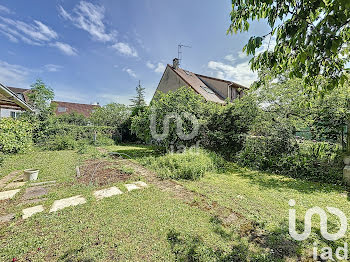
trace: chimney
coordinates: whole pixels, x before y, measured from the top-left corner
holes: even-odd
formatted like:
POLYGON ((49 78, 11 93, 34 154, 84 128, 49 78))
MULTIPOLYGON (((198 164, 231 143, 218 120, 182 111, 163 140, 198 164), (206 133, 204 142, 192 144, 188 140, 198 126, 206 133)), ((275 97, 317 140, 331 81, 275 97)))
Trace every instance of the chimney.
POLYGON ((173 67, 174 69, 178 69, 179 67, 179 59, 178 58, 174 58, 173 61, 173 67))

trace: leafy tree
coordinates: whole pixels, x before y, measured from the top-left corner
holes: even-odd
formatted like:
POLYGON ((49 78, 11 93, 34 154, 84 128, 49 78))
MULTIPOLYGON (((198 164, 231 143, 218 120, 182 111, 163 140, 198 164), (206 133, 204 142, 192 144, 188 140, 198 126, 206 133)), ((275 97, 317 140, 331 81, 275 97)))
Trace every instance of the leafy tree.
POLYGON ((244 49, 248 55, 255 55, 250 62, 253 70, 268 68, 276 75, 287 72, 290 78, 303 78, 305 86, 311 84, 315 87, 312 91, 318 92, 317 84, 317 75, 322 75, 328 80, 323 89, 330 89, 337 87, 338 83, 342 84, 346 81, 345 66, 349 60, 350 20, 350 2, 346 0, 310 0, 306 1, 296 0, 264 0, 260 1, 232 0, 231 24, 227 33, 235 33, 249 30, 250 22, 254 20, 265 19, 272 30, 264 35, 251 37, 244 49), (276 35, 276 45, 273 50, 267 50, 256 55, 256 50, 262 46, 263 41, 270 41, 273 35, 276 35))
POLYGON ((92 114, 90 120, 91 118, 92 123, 99 126, 105 126, 120 127, 128 118, 130 114, 130 108, 125 105, 116 103, 112 103, 96 109, 92 114))
POLYGON ((37 79, 35 83, 31 85, 31 92, 29 92, 28 97, 30 102, 39 113, 41 113, 49 109, 51 100, 54 98, 54 93, 52 89, 53 88, 48 87, 41 79, 37 79))
POLYGON ((84 126, 88 125, 89 121, 88 118, 83 115, 76 112, 73 112, 69 114, 64 114, 57 116, 57 119, 61 122, 72 125, 84 126))
POLYGON ((136 88, 136 93, 137 93, 135 97, 129 100, 132 102, 131 108, 141 108, 145 106, 146 105, 145 98, 145 88, 142 87, 139 80, 139 84, 136 88))
POLYGON ((186 87, 183 87, 172 92, 166 93, 158 92, 153 99, 149 107, 147 107, 137 115, 133 117, 131 126, 132 132, 136 134, 138 138, 146 142, 156 141, 160 144, 166 147, 171 145, 178 146, 183 146, 192 145, 197 141, 201 139, 201 134, 203 134, 203 126, 207 112, 207 105, 202 97, 186 87), (192 132, 194 127, 193 122, 184 116, 184 114, 190 114, 196 118, 200 126, 198 136, 185 140, 178 136, 177 131, 177 121, 175 120, 175 116, 181 117, 183 121, 182 129, 183 133, 188 134, 192 132), (157 134, 165 134, 165 136, 161 139, 156 138, 152 132, 151 127, 154 128, 157 134), (169 122, 167 126, 165 118, 168 118, 169 122), (164 131, 169 127, 168 134, 164 131))

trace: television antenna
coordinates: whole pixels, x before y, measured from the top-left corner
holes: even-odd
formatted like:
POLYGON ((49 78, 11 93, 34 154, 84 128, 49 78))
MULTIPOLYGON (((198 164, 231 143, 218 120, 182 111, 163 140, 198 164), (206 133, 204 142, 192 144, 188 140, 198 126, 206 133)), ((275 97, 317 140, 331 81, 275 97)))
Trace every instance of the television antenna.
POLYGON ((183 47, 188 48, 193 48, 190 46, 184 45, 180 43, 178 46, 178 56, 179 64, 181 63, 182 59, 182 52, 183 54, 182 49, 183 47))

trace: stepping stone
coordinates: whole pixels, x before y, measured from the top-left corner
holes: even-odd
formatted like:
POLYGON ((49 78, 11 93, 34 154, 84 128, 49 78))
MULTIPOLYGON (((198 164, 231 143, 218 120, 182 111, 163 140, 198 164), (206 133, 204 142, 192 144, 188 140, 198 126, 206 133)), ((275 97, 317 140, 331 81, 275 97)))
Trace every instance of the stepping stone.
POLYGON ((14 190, 7 191, 1 192, 0 193, 0 200, 4 200, 13 198, 20 190, 21 189, 16 189, 14 190))
POLYGON ((137 190, 135 189, 140 189, 140 187, 134 184, 125 184, 124 186, 126 187, 128 191, 137 190))
POLYGON ((0 182, 0 188, 4 187, 7 183, 14 179, 17 175, 19 175, 21 171, 14 171, 12 172, 6 176, 1 179, 0 182))
POLYGON ((12 182, 6 186, 5 185, 5 189, 18 188, 23 186, 27 183, 25 182, 12 182))
POLYGON ((32 183, 30 184, 31 188, 33 186, 45 185, 50 184, 54 184, 57 182, 55 181, 43 181, 45 182, 40 182, 32 183))
POLYGON ((143 187, 147 187, 148 186, 145 182, 141 181, 137 181, 137 182, 132 183, 135 184, 138 186, 143 187))
POLYGON ((14 219, 15 218, 15 214, 7 214, 9 215, 0 216, 0 223, 3 222, 8 222, 14 219))
POLYGON ((44 211, 44 207, 41 205, 37 205, 39 206, 36 206, 28 208, 22 210, 23 214, 22 218, 25 219, 26 219, 37 213, 44 211))
POLYGON ((123 194, 123 192, 119 189, 116 187, 112 187, 110 188, 104 189, 96 191, 93 193, 97 200, 100 200, 107 197, 111 197, 111 196, 123 194))
POLYGON ((54 201, 54 202, 49 212, 54 212, 65 208, 71 206, 75 206, 86 203, 86 199, 84 198, 80 195, 76 196, 59 200, 54 201))
POLYGON ((40 197, 48 194, 49 191, 50 190, 44 187, 29 187, 28 189, 27 187, 23 196, 22 199, 27 200, 35 198, 39 198, 40 197))

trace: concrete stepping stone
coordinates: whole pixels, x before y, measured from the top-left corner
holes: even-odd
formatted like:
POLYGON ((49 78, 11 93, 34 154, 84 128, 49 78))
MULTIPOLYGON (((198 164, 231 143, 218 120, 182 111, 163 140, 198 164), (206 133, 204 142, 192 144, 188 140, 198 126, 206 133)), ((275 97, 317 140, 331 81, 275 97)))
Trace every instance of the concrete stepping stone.
POLYGON ((75 206, 86 203, 86 199, 84 198, 80 195, 72 197, 63 199, 62 199, 54 201, 54 202, 49 212, 55 212, 59 210, 63 209, 70 206, 75 206))
POLYGON ((130 191, 140 189, 140 187, 134 184, 125 184, 124 186, 126 187, 128 191, 130 191))
POLYGON ((44 211, 44 207, 41 205, 37 205, 39 206, 36 206, 28 208, 22 210, 23 213, 22 218, 25 219, 26 219, 32 216, 37 213, 39 213, 43 211, 44 211))
POLYGON ((41 182, 31 183, 30 185, 31 187, 35 186, 44 185, 52 185, 50 184, 54 185, 56 183, 55 179, 54 181, 47 181, 41 182))
POLYGON ((93 193, 97 200, 100 200, 104 198, 111 197, 111 196, 123 194, 123 192, 119 189, 116 187, 111 187, 106 189, 98 190, 93 193))
POLYGON ((47 195, 49 191, 49 189, 44 187, 28 187, 30 188, 26 188, 25 192, 22 198, 23 200, 27 200, 35 198, 39 198, 39 197, 47 195))
POLYGON ((4 200, 13 198, 20 190, 21 189, 14 189, 16 190, 12 190, 1 192, 0 193, 0 200, 4 200))
POLYGON ((18 188, 23 186, 27 183, 25 182, 13 182, 9 183, 9 184, 5 186, 5 189, 18 188))
POLYGON ((9 215, 0 216, 0 223, 3 222, 8 222, 14 219, 15 218, 15 214, 7 214, 9 215))
POLYGON ((141 181, 137 181, 137 182, 132 183, 140 187, 148 187, 148 186, 145 182, 141 181))
POLYGON ((17 170, 19 171, 14 171, 9 174, 1 179, 0 180, 0 188, 4 187, 7 183, 14 179, 15 177, 19 175, 21 171, 17 170))

